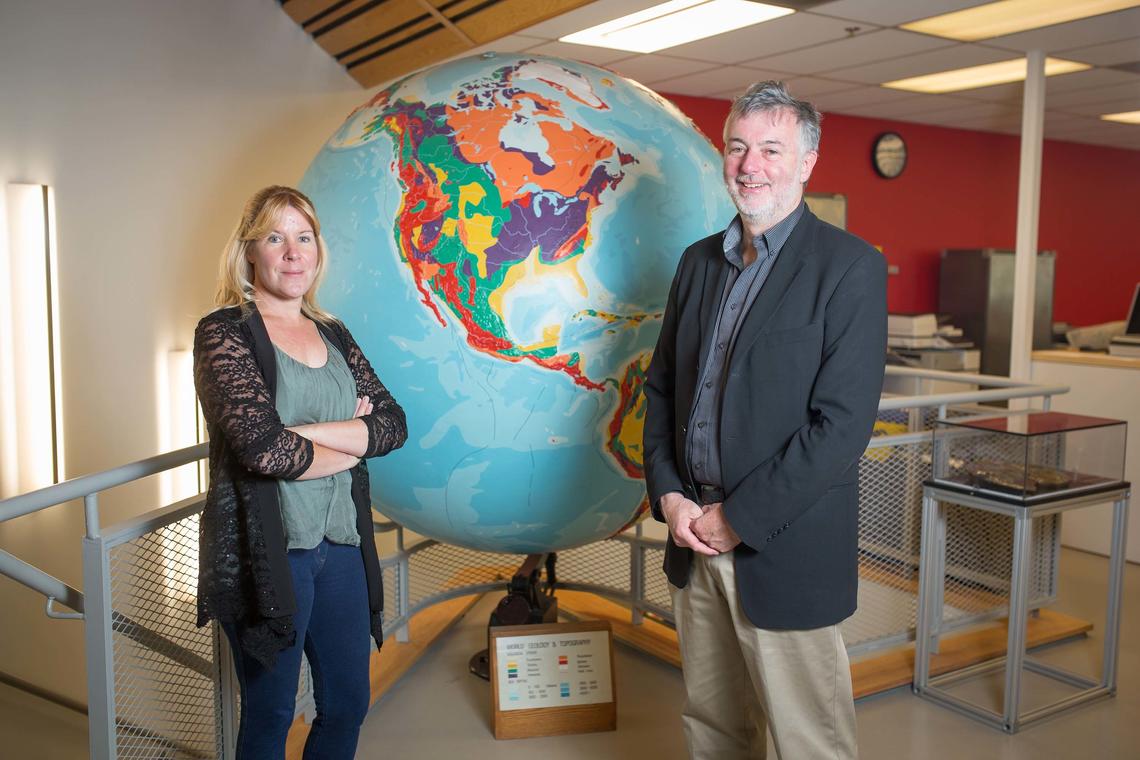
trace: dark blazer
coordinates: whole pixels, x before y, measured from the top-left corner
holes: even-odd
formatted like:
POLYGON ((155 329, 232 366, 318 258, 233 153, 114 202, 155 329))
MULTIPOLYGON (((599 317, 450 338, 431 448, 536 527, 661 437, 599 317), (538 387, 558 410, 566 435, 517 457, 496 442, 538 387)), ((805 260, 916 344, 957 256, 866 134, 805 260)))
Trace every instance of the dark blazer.
MULTIPOLYGON (((720 444, 725 517, 743 541, 734 551, 738 587, 744 611, 755 626, 768 629, 810 629, 837 623, 854 612, 857 598, 858 461, 870 437, 882 388, 886 346, 886 265, 883 256, 863 241, 819 220, 806 208, 743 323, 724 377, 720 444)), ((669 295, 661 332, 646 380, 647 410, 644 437, 646 485, 655 517, 661 521, 659 498, 672 491, 694 496, 694 483, 683 447, 697 383, 706 355, 728 269, 720 232, 690 246, 683 255, 669 295)), ((670 536, 664 566, 671 584, 686 586, 693 551, 676 547, 670 536)))

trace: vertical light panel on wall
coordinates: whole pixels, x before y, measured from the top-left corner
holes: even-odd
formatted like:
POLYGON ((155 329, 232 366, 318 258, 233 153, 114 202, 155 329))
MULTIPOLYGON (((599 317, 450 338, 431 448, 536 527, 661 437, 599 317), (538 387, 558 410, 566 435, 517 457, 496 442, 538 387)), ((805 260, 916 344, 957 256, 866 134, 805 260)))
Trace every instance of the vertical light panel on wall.
MULTIPOLYGON (((192 352, 188 350, 171 350, 159 356, 156 375, 157 385, 159 451, 164 452, 192 446, 202 440, 198 405, 193 382, 193 367, 192 352)), ((201 493, 204 485, 199 464, 189 464, 160 474, 160 503, 164 505, 201 493)))
POLYGON ((52 188, 38 184, 8 184, 5 189, 0 254, 0 435, 0 496, 11 496, 61 481, 64 476, 63 426, 60 373, 59 307, 54 207, 52 188))
MULTIPOLYGON (((159 353, 156 361, 158 444, 160 453, 190 447, 201 440, 200 412, 194 387, 192 351, 187 350, 172 350, 159 353)), ((162 531, 162 551, 165 581, 169 596, 186 602, 193 602, 196 595, 198 545, 196 540, 190 541, 175 527, 162 531), (196 568, 188 573, 188 567, 196 568)), ((199 463, 191 463, 159 474, 159 504, 165 506, 202 493, 205 483, 199 463)))

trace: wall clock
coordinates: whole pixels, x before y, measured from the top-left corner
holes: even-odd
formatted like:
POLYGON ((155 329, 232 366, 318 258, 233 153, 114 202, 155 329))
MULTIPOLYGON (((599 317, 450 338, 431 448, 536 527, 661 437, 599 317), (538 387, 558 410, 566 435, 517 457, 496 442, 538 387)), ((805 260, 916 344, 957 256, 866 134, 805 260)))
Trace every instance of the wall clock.
POLYGON ((880 135, 875 139, 872 150, 872 162, 874 170, 883 178, 890 179, 898 177, 906 167, 907 161, 907 146, 901 135, 895 132, 887 132, 880 135))

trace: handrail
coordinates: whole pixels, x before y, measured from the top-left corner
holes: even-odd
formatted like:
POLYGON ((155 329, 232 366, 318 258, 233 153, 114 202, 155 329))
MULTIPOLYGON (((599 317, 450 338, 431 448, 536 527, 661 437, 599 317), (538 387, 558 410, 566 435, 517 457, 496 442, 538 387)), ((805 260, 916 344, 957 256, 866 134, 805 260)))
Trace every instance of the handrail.
POLYGON ((964 391, 914 396, 903 396, 882 398, 878 407, 880 411, 926 407, 949 406, 981 402, 1056 395, 1066 393, 1070 390, 1069 386, 1026 385, 1019 387, 1012 387, 982 391, 964 391))
POLYGON ((84 612, 84 598, 81 592, 53 576, 1 549, 0 550, 0 574, 10 577, 29 588, 42 594, 50 600, 54 599, 80 613, 84 612))
POLYGON ((111 469, 79 477, 0 501, 0 522, 18 517, 69 501, 87 496, 205 458, 209 453, 209 443, 201 443, 193 446, 161 454, 111 469))
POLYGON ((1010 377, 911 367, 896 365, 887 365, 886 374, 893 375, 952 381, 998 387, 1022 387, 1031 385, 1025 381, 1017 380, 1010 377))
POLYGON ((1057 385, 1037 385, 1002 376, 974 374, 890 365, 886 367, 886 375, 946 381, 983 386, 992 386, 993 390, 969 390, 921 395, 894 396, 881 398, 878 408, 882 411, 928 407, 940 407, 981 402, 1037 397, 1048 397, 1069 392, 1071 386, 1057 385))

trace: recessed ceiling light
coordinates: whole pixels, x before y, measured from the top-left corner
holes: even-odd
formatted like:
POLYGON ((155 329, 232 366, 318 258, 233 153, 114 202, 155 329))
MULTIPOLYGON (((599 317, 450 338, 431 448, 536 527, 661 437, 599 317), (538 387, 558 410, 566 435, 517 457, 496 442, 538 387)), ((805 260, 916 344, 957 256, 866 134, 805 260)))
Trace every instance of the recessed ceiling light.
POLYGON ((903 29, 961 41, 976 41, 1029 30, 1140 6, 1140 0, 1002 0, 900 25, 903 29))
MULTIPOLYGON (((923 93, 937 94, 978 88, 1024 80, 1027 72, 1027 61, 1023 58, 1022 58, 885 82, 881 86, 888 88, 923 93)), ((1045 76, 1051 76, 1090 69, 1089 65, 1055 58, 1045 58, 1045 76)))
POLYGON ((648 53, 756 24, 793 13, 793 9, 779 7, 749 0, 674 0, 559 38, 563 42, 595 46, 641 53, 648 53))
POLYGON ((1118 113, 1101 115, 1100 119, 1104 120, 1130 124, 1140 124, 1140 111, 1132 111, 1118 113))

